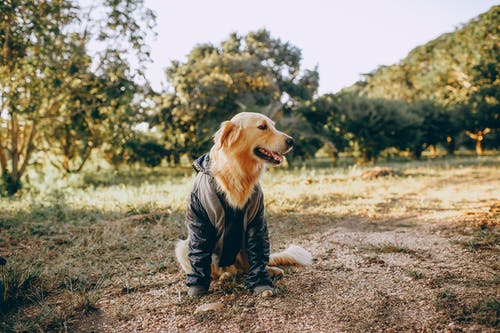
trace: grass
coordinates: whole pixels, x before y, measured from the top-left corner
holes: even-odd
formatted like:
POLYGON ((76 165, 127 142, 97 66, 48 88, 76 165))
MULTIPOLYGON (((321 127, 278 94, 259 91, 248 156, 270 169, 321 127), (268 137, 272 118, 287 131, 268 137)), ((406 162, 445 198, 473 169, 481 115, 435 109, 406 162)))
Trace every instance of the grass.
POLYGON ((415 269, 407 269, 405 270, 404 270, 406 274, 414 280, 420 280, 424 278, 424 274, 420 271, 415 269))
POLYGON ((463 247, 470 251, 491 250, 499 253, 500 236, 500 232, 496 227, 491 229, 481 229, 476 231, 471 239, 462 242, 463 247))
POLYGON ((438 292, 436 295, 434 302, 437 310, 444 312, 447 317, 460 323, 464 323, 475 322, 490 327, 497 327, 500 323, 500 301, 497 299, 491 299, 487 298, 476 301, 472 304, 468 304, 458 296, 455 292, 446 289, 438 292))
POLYGON ((36 286, 40 280, 41 276, 41 270, 39 266, 31 264, 21 263, 14 261, 15 265, 9 265, 2 277, 2 281, 0 283, 0 287, 1 295, 3 295, 3 299, 0 305, 0 309, 3 311, 20 304, 24 304, 30 302, 28 295, 35 295, 41 291, 37 290, 36 286))
MULTIPOLYGON (((187 236, 184 225, 185 203, 194 175, 189 169, 159 170, 151 172, 134 170, 128 174, 105 171, 71 176, 61 179, 52 174, 39 174, 31 177, 31 184, 16 198, 0 198, 0 254, 8 260, 6 278, 0 278, 0 296, 6 290, 7 298, 0 300, 0 331, 69 331, 79 319, 87 317, 99 309, 100 299, 112 297, 133 297, 153 288, 169 288, 168 282, 154 280, 159 276, 167 276, 172 286, 177 285, 174 275, 179 270, 172 254, 176 240, 187 236)), ((263 177, 262 182, 266 196, 266 215, 270 227, 271 241, 275 249, 285 246, 291 239, 305 239, 332 229, 375 234, 413 228, 427 221, 460 219, 464 212, 456 208, 467 204, 476 209, 484 204, 481 200, 494 197, 500 161, 498 155, 485 158, 462 157, 455 159, 440 159, 406 163, 382 163, 397 170, 397 175, 369 180, 358 179, 359 168, 318 168, 303 166, 290 169, 272 169, 263 177), (480 182, 466 191, 456 191, 468 182, 480 182)), ((399 253, 419 258, 414 246, 397 238, 382 239, 375 242, 367 241, 346 246, 358 247, 376 254, 399 253)), ((498 241, 498 229, 475 229, 473 236, 460 241, 464 249, 474 254, 479 251, 495 251, 498 241)), ((490 297, 469 304, 463 317, 491 327, 495 323, 489 316, 498 312, 498 301, 490 297)), ((136 316, 134 304, 120 303, 110 316, 124 322, 136 316)), ((339 262, 323 268, 324 274, 353 274, 353 266, 339 262)), ((436 307, 444 311, 461 295, 450 293, 436 295, 436 307)), ((220 296, 245 293, 240 280, 217 289, 220 296)), ((416 282, 427 279, 428 272, 417 268, 406 268, 406 275, 416 282)), ((368 258, 371 269, 391 267, 385 258, 368 258)), ((460 309, 451 308, 448 317, 461 317, 460 309)), ((336 245, 328 257, 334 256, 340 245, 336 245)), ((279 298, 286 299, 286 287, 279 298)))
POLYGON ((130 274, 133 278, 173 268, 173 258, 160 255, 165 251, 172 251, 174 241, 184 235, 183 222, 182 199, 177 194, 176 186, 172 184, 172 192, 160 186, 145 186, 139 189, 117 185, 97 190, 67 188, 34 198, 29 196, 3 204, 0 217, 2 247, 8 247, 8 266, 9 285, 7 301, 0 303, 2 314, 7 320, 0 324, 1 331, 14 329, 20 322, 24 322, 22 331, 35 329, 50 330, 69 325, 74 317, 91 312, 103 289, 120 284, 121 277, 130 274), (22 310, 27 307, 35 307, 37 315, 27 321, 22 310), (152 213, 149 217, 141 219, 126 219, 132 215, 152 213), (50 302, 52 298, 65 298, 65 306, 50 302), (152 204, 150 194, 157 198, 152 204))
POLYGON ((416 251, 412 250, 400 243, 394 242, 384 242, 380 244, 375 244, 371 245, 368 249, 376 253, 402 253, 410 255, 415 255, 416 251))

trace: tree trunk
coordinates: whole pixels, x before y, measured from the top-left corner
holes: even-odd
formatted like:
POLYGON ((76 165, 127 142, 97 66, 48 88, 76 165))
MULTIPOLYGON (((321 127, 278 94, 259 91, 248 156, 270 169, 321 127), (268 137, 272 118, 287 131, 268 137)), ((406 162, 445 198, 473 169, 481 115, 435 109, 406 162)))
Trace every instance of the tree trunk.
POLYGON ((451 155, 454 154, 454 153, 456 149, 456 142, 453 137, 449 136, 446 139, 446 148, 447 154, 451 155))
POLYGON ((20 125, 16 115, 12 113, 7 130, 11 132, 6 134, 10 142, 3 143, 3 140, 0 144, 4 144, 0 148, 0 160, 2 168, 2 174, 3 186, 6 193, 11 196, 22 188, 21 179, 25 172, 34 149, 34 139, 36 135, 36 128, 34 123, 30 125, 26 124, 20 125), (8 167, 5 154, 5 150, 8 150, 10 157, 10 171, 8 167))
POLYGON ((418 147, 414 149, 412 153, 413 153, 413 157, 418 160, 420 160, 420 159, 422 155, 423 150, 422 147, 418 147))
POLYGON ((174 166, 176 166, 180 165, 180 161, 181 157, 178 153, 174 153, 173 156, 174 166))
POLYGON ((475 146, 476 154, 479 155, 483 155, 484 153, 484 151, 482 143, 482 138, 477 140, 476 141, 476 148, 475 146))
POLYGON ((491 128, 486 128, 483 130, 479 130, 475 133, 466 130, 466 134, 471 138, 476 141, 476 147, 475 147, 477 155, 483 155, 484 151, 482 143, 483 140, 485 135, 491 132, 491 128))
POLYGON ((370 149, 366 149, 366 148, 362 150, 362 153, 361 164, 367 164, 373 162, 375 162, 375 156, 374 152, 370 149))
MULTIPOLYGON (((330 154, 330 158, 333 166, 336 166, 339 158, 339 155, 338 150, 335 144, 331 141, 325 138, 320 135, 317 135, 316 138, 323 143, 324 147, 327 147, 327 150, 331 152, 330 154)), ((306 135, 307 137, 307 132, 306 135)))
POLYGON ((13 178, 12 174, 6 173, 5 172, 2 176, 4 184, 4 188, 8 196, 11 196, 18 192, 22 187, 21 184, 19 177, 15 178, 13 178))
POLYGON ((7 158, 5 150, 3 144, 2 137, 2 133, 0 133, 0 160, 1 174, 7 173, 7 158))
POLYGON ((336 166, 339 158, 338 150, 337 152, 336 150, 332 152, 331 157, 332 166, 336 166))
POLYGON ((72 164, 71 162, 70 157, 65 155, 63 158, 62 167, 64 171, 68 174, 71 174, 78 173, 81 171, 88 160, 92 152, 92 148, 91 146, 87 146, 82 154, 78 165, 76 167, 73 162, 72 164))
POLYGON ((434 157, 437 155, 437 150, 435 145, 434 144, 430 144, 429 147, 430 153, 431 151, 431 156, 434 157))
POLYGON ((17 118, 15 113, 11 113, 11 126, 10 130, 11 134, 11 149, 10 147, 11 153, 11 175, 12 181, 17 182, 19 177, 18 172, 20 155, 18 150, 19 126, 17 122, 17 118))

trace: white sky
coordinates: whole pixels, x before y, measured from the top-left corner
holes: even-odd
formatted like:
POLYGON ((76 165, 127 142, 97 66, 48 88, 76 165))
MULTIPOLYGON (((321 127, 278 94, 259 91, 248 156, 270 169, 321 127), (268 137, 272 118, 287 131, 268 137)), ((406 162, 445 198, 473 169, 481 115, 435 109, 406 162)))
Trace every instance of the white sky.
POLYGON ((272 36, 290 42, 302 50, 302 67, 311 69, 318 63, 320 76, 320 94, 337 91, 356 82, 362 73, 370 72, 380 65, 388 65, 398 62, 412 49, 446 32, 451 32, 459 25, 486 11, 494 5, 498 5, 500 1, 482 0, 355 0, 351 1, 325 0, 254 0, 250 1, 228 0, 146 0, 146 5, 157 13, 157 38, 150 43, 153 63, 148 66, 146 75, 156 90, 166 84, 165 70, 172 60, 183 60, 196 44, 209 43, 217 44, 228 37, 231 32, 242 34, 262 28, 268 29, 272 36))

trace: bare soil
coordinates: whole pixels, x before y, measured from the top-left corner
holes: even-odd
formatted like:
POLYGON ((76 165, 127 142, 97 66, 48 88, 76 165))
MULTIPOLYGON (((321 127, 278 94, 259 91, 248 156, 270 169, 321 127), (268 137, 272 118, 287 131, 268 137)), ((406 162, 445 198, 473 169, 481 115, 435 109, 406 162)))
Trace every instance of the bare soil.
POLYGON ((275 282, 279 295, 268 299, 251 296, 240 278, 223 284, 213 282, 209 296, 194 300, 187 297, 183 275, 175 265, 161 272, 130 281, 130 288, 108 288, 99 298, 96 311, 74 324, 73 330, 83 332, 377 332, 499 332, 499 268, 500 172, 498 166, 479 170, 462 168, 441 176, 425 170, 379 177, 372 181, 364 180, 361 186, 351 177, 311 177, 296 184, 275 184, 271 181, 264 185, 264 191, 270 192, 268 207, 272 247, 277 251, 291 244, 298 244, 311 251, 315 259, 312 266, 285 268, 286 276, 275 282), (194 314, 199 305, 220 302, 223 308, 194 314), (293 199, 293 192, 308 191, 308 196, 303 195, 292 205, 279 195, 293 199))

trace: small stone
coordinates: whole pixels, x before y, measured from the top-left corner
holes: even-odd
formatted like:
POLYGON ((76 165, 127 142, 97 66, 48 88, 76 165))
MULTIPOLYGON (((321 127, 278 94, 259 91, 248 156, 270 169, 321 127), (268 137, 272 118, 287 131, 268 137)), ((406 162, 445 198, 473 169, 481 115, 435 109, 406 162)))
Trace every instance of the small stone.
POLYGON ((219 310, 223 308, 223 304, 219 302, 211 302, 213 303, 208 303, 198 306, 194 312, 194 314, 196 314, 209 311, 215 311, 219 310))

